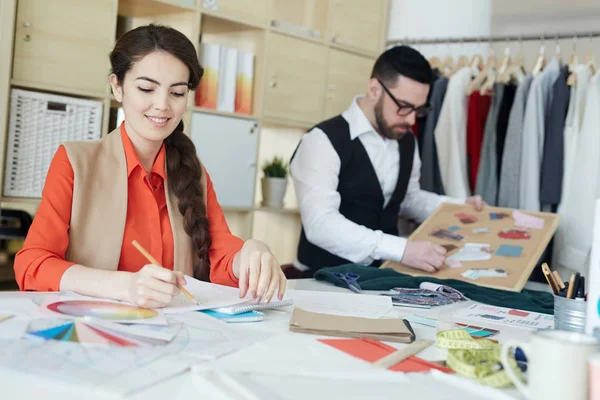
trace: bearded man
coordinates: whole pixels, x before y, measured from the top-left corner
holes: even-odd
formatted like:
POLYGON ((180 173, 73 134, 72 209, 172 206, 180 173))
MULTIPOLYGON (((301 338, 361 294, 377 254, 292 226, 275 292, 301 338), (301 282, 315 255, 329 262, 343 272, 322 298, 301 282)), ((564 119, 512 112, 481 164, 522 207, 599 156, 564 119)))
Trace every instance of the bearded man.
POLYGON ((385 51, 376 61, 364 95, 355 97, 348 109, 340 115, 318 124, 304 135, 291 160, 290 167, 301 215, 302 228, 296 260, 292 266, 296 273, 285 272, 288 277, 310 277, 317 269, 351 263, 378 266, 385 260, 400 261, 407 266, 431 272, 439 270, 445 259, 446 249, 429 241, 409 241, 398 234, 398 217, 423 222, 442 202, 467 203, 481 211, 485 204, 480 196, 459 199, 442 196, 422 190, 419 183, 421 163, 415 137, 411 130, 417 118, 425 116, 430 109, 427 99, 434 74, 427 60, 415 49, 405 46, 398 46, 385 51))

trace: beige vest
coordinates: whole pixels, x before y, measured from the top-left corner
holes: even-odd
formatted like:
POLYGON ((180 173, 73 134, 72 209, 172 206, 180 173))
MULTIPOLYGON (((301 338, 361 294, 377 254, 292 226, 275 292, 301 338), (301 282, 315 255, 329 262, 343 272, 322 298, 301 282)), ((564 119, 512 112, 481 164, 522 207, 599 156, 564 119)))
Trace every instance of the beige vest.
MULTIPOLYGON (((126 158, 119 127, 106 137, 98 141, 64 143, 74 174, 74 182, 68 246, 65 259, 84 266, 108 270, 117 270, 122 246, 134 246, 129 243, 122 244, 127 214, 128 196, 128 182, 126 158)), ((177 208, 177 199, 171 194, 166 180, 164 186, 168 211, 173 233, 174 247, 174 270, 193 276, 192 269, 197 259, 192 250, 191 237, 185 233, 183 217, 177 208)), ((203 173, 201 182, 206 202, 206 181, 203 173)))

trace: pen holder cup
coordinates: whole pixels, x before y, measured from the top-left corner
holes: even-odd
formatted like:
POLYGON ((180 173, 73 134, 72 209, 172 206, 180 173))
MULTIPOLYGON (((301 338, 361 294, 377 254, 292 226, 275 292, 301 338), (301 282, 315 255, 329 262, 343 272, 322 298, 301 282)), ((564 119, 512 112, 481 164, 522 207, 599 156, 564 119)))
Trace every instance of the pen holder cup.
POLYGON ((583 332, 585 328, 586 314, 586 309, 587 303, 582 300, 569 299, 554 295, 554 309, 555 329, 576 332, 583 332))

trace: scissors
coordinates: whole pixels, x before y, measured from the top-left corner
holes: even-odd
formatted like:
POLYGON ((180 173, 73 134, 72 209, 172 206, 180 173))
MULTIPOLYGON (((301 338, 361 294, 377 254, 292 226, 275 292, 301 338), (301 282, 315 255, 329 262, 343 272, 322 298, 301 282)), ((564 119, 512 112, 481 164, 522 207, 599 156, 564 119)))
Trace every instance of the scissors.
POLYGON ((361 277, 357 274, 353 273, 346 273, 334 272, 333 275, 341 279, 348 285, 348 289, 356 293, 361 293, 361 288, 357 280, 361 277))

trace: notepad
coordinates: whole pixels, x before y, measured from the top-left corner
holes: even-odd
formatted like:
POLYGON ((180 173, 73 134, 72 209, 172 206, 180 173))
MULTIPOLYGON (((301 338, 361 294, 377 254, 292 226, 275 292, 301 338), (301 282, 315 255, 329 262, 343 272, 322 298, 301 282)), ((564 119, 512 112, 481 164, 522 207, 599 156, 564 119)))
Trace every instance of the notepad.
POLYGON ((280 301, 275 301, 264 304, 262 303, 257 303, 257 300, 252 299, 252 300, 247 301, 230 306, 217 308, 212 310, 220 313, 232 315, 244 313, 251 311, 259 311, 277 309, 293 305, 293 299, 288 299, 280 301))
POLYGON ((225 322, 232 323, 256 322, 263 321, 265 313, 254 311, 250 311, 238 314, 228 314, 222 313, 212 310, 203 310, 199 312, 201 312, 212 317, 216 318, 225 322))
POLYGON ((376 319, 340 316, 315 313, 309 312, 296 307, 290 320, 289 326, 289 330, 293 332, 304 333, 319 335, 367 339, 398 342, 403 343, 412 343, 415 339, 415 335, 409 322, 400 318, 388 318, 376 319))

